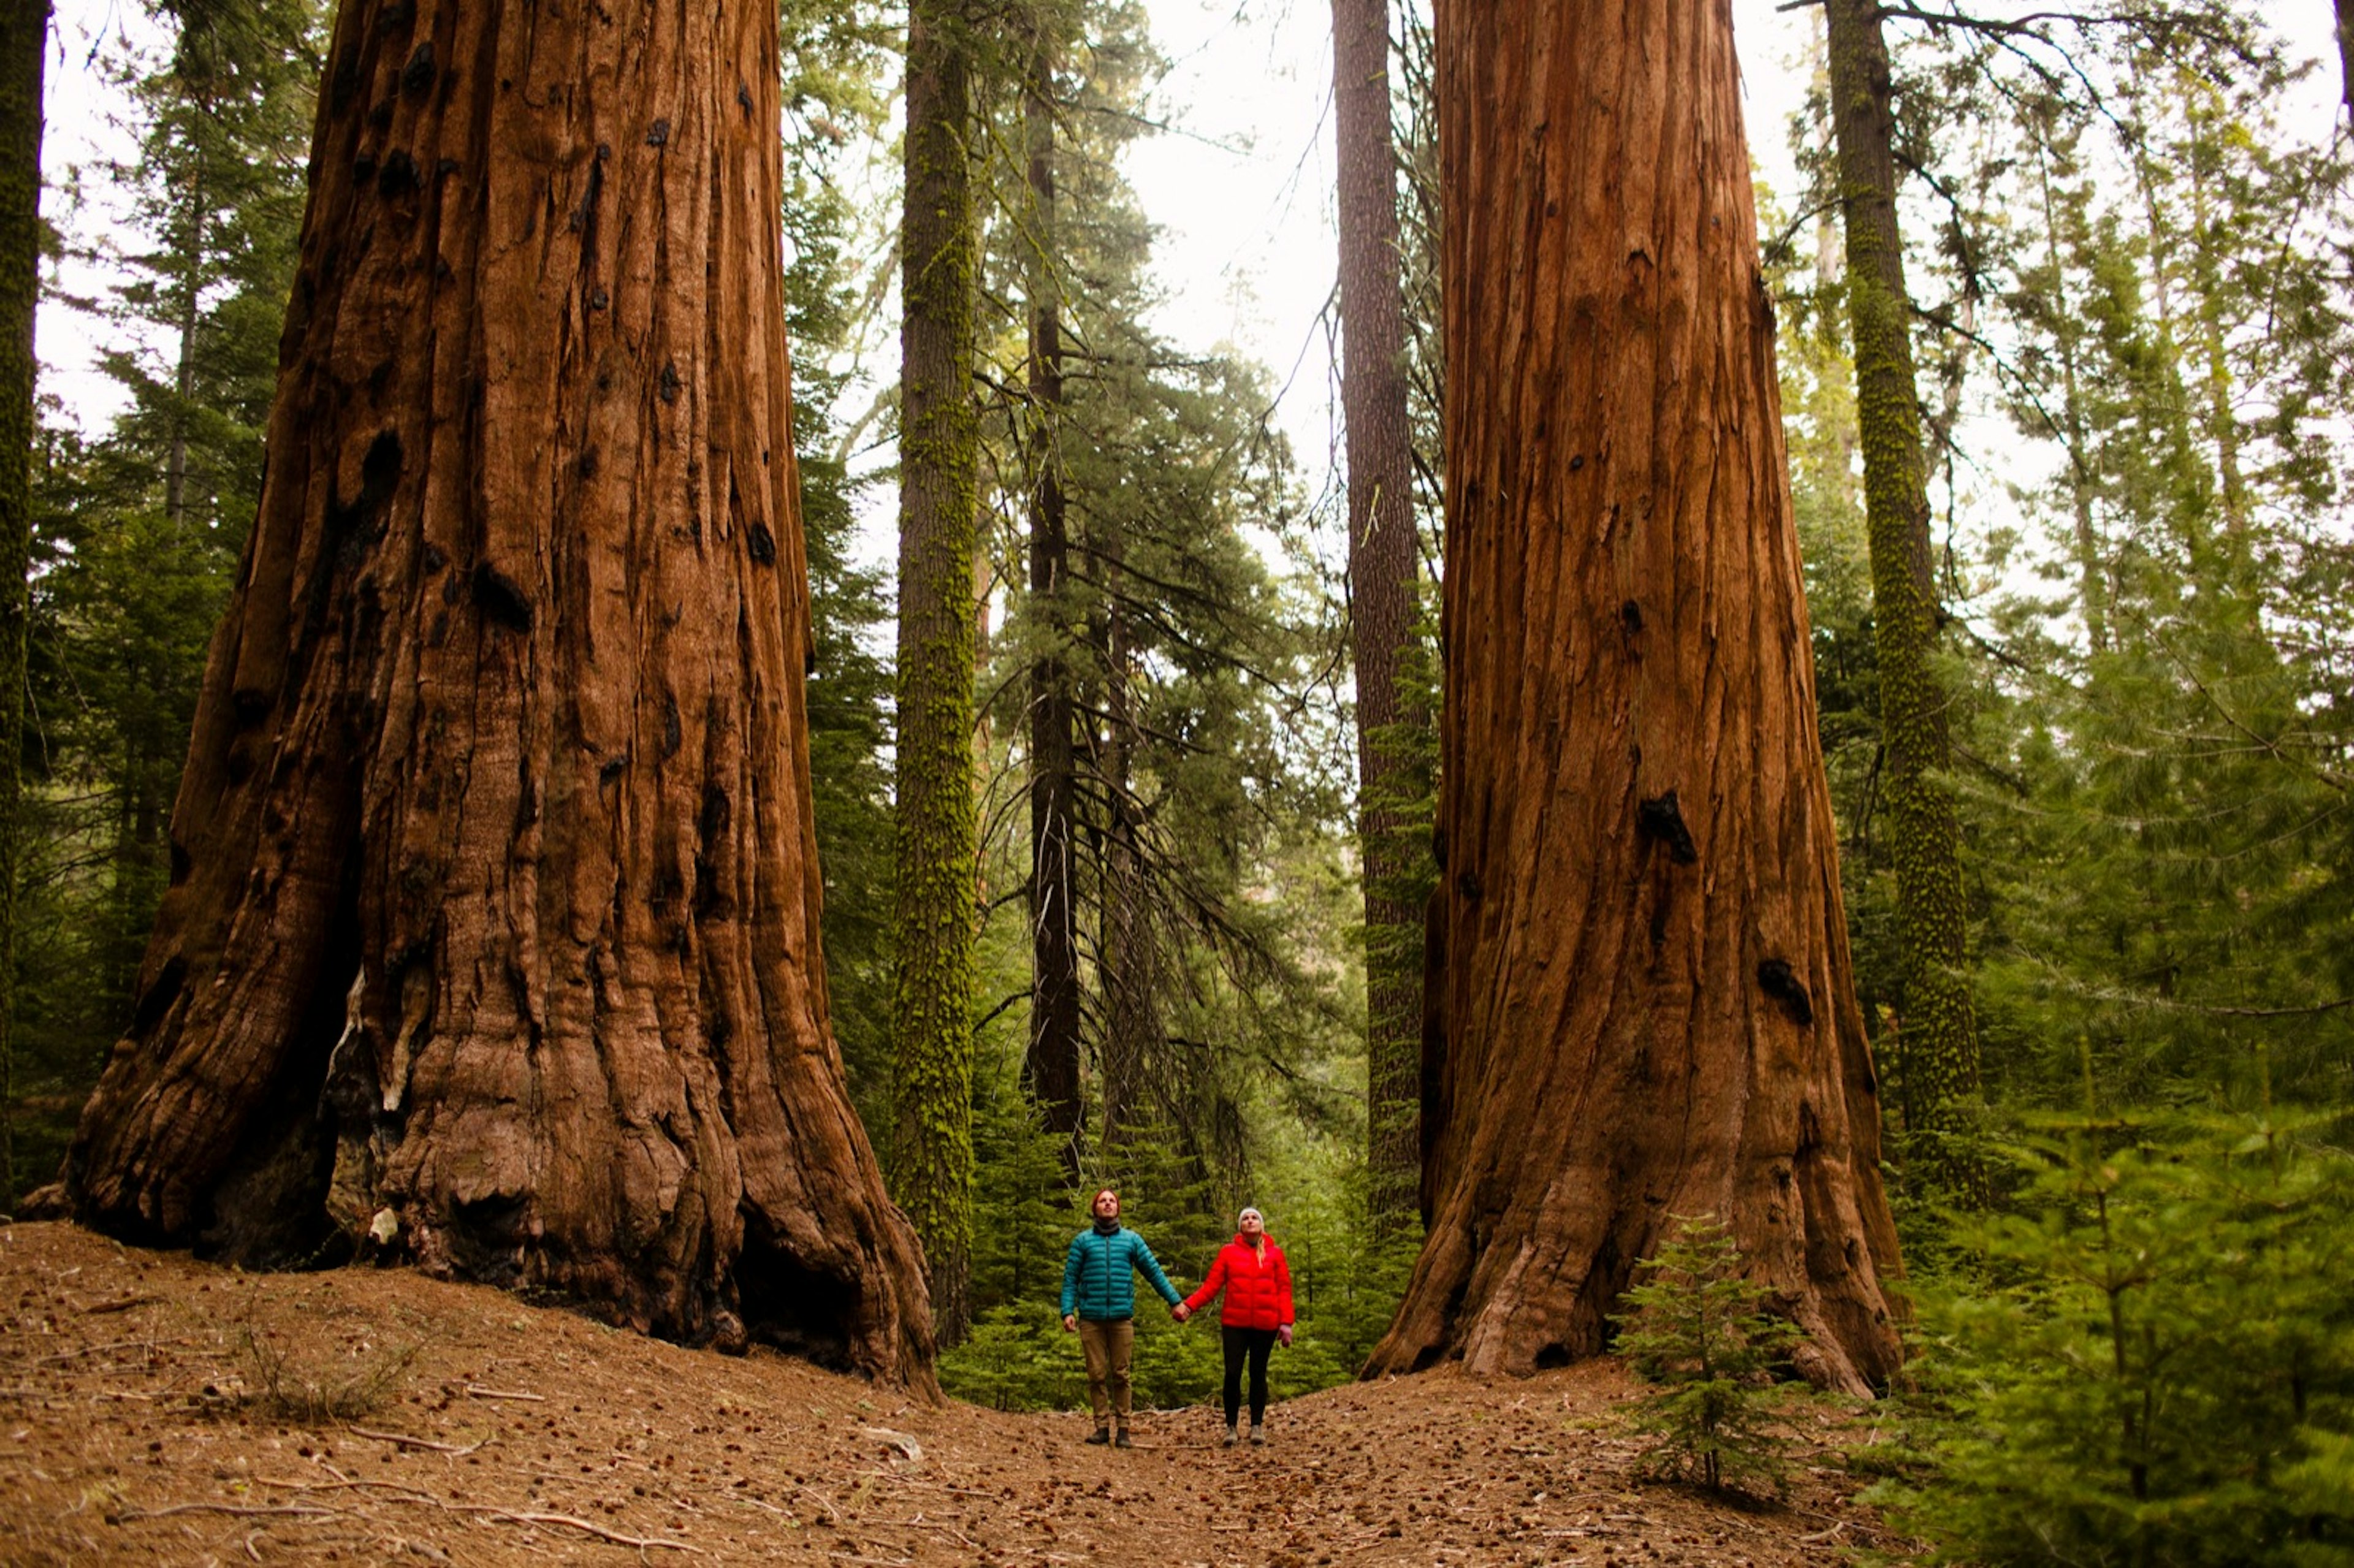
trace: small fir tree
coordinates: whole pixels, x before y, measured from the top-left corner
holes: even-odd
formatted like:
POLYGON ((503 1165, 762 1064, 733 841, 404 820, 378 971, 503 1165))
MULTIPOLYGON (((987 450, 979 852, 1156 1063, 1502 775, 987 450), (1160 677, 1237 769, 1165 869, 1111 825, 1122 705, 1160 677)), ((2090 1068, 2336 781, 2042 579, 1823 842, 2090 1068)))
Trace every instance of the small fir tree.
POLYGON ((1743 1481, 1762 1481, 1778 1495, 1785 1484, 1787 1436, 1775 1414, 1780 1396, 1771 1372, 1802 1336, 1794 1326, 1762 1310, 1771 1291, 1742 1277, 1737 1245, 1719 1220, 1707 1215, 1678 1218, 1676 1233, 1642 1270, 1642 1281, 1625 1293, 1617 1348, 1644 1380, 1659 1386, 1630 1407, 1630 1429, 1654 1439, 1638 1461, 1651 1476, 1702 1484, 1712 1491, 1741 1489, 1743 1481))

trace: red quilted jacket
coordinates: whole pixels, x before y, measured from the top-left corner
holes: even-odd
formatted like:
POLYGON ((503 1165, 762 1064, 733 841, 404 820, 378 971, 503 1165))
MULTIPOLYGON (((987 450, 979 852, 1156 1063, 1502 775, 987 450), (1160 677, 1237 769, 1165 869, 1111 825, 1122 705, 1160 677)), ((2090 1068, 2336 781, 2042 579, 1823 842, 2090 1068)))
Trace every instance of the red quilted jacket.
POLYGON ((1270 1237, 1264 1240, 1264 1256, 1237 1236, 1220 1250, 1204 1284, 1184 1302, 1190 1311, 1198 1310, 1224 1289, 1225 1294, 1220 1311, 1221 1326, 1243 1329, 1274 1330, 1294 1322, 1291 1281, 1285 1255, 1270 1237))

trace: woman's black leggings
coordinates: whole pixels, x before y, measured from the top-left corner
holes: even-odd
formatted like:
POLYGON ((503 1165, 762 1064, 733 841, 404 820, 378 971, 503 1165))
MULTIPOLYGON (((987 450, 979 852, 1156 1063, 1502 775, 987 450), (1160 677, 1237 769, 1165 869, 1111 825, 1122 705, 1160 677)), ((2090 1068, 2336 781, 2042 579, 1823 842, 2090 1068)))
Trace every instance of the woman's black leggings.
POLYGON ((1252 1425, 1260 1425, 1268 1397, 1267 1369, 1270 1351, 1278 1337, 1275 1330, 1225 1327, 1221 1329, 1224 1354, 1224 1408, 1228 1426, 1235 1425, 1241 1400, 1244 1362, 1247 1354, 1250 1378, 1249 1399, 1252 1425))

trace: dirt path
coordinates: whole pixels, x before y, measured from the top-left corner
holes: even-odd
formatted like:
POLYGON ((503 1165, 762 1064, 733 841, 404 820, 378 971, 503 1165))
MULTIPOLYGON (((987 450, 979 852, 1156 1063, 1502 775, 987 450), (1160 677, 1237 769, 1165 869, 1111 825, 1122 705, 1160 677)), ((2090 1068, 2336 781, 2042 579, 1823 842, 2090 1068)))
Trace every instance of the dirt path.
POLYGON ((922 1404, 764 1351, 736 1361, 642 1339, 480 1287, 440 1284, 400 1270, 253 1277, 113 1244, 69 1226, 22 1224, 0 1234, 0 1560, 15 1564, 351 1563, 939 1565, 1104 1563, 1161 1567, 1507 1563, 1778 1565, 1838 1561, 1841 1547, 1882 1539, 1830 1450, 1865 1439, 1872 1417, 1827 1407, 1816 1417, 1819 1449, 1786 1508, 1746 1511, 1634 1480, 1607 1408, 1631 1391, 1619 1368, 1601 1362, 1492 1385, 1442 1373, 1331 1390, 1278 1406, 1266 1449, 1219 1447, 1217 1417, 1206 1407, 1140 1415, 1133 1451, 1086 1446, 1087 1419, 922 1404), (306 1420, 270 1414, 260 1403, 273 1383, 282 1397, 353 1388, 351 1414, 306 1420))

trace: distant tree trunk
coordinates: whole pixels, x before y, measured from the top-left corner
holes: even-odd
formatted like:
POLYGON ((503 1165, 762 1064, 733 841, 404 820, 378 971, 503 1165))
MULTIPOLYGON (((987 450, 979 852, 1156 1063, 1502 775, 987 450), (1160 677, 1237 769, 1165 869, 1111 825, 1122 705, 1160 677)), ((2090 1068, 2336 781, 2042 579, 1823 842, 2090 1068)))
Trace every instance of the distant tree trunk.
POLYGON ((1076 713, 1066 633, 1070 621, 1069 545, 1061 455, 1063 371, 1055 237, 1055 45, 1043 26, 1034 51, 1024 98, 1031 253, 1027 271, 1031 335, 1028 377, 1034 429, 1030 518, 1030 599, 1039 648, 1031 670, 1030 725, 1033 990, 1025 1075, 1061 1153, 1066 1182, 1077 1182, 1083 1116, 1081 1012, 1075 895, 1076 713))
POLYGON ((2096 655, 2108 651, 2106 571, 2092 503, 2094 476, 2080 380, 2080 337, 2085 328, 2071 317, 2065 303, 2066 275, 2059 235, 2062 217, 2051 178, 2051 151, 2048 137, 2039 137, 2037 162, 2041 206, 2041 224, 2055 305, 2051 324, 2053 346, 2062 372, 2061 425, 2068 462, 2067 487, 2071 506, 2080 615, 2084 624, 2088 649, 2096 655))
POLYGON ((2354 0, 2336 0, 2337 36, 2341 63, 2341 100, 2347 107, 2350 117, 2354 117, 2354 0))
POLYGON ((31 518, 31 458, 34 443, 35 321, 38 298, 39 201, 45 57, 49 11, 48 0, 23 0, 0 13, 0 1209, 13 1205, 16 1190, 13 1139, 16 899, 22 828, 20 763, 22 747, 31 518))
POLYGON ((977 257, 970 171, 970 25, 956 0, 914 0, 909 17, 903 249, 903 346, 896 758, 897 930, 896 1132, 893 1168, 895 1192, 924 1241, 936 1330, 944 1344, 960 1341, 970 1320, 971 1009, 977 832, 972 743, 976 605, 973 590, 978 420, 971 382, 977 257))
POLYGON ((1969 1151, 1954 1141, 1971 1124, 1979 1096, 1978 1039, 1967 970, 1967 910, 1956 804, 1948 784, 1947 693, 1936 663, 1944 614, 1935 596, 1925 456, 1911 338, 1911 311, 1894 201, 1893 85, 1876 0, 1828 0, 1827 29, 1864 477, 1883 756, 1882 785, 1896 874, 1902 1001, 1899 1044, 1920 1157, 1933 1183, 1960 1197, 1982 1196, 1984 1179, 1969 1151))
POLYGON ((1125 549, 1115 522, 1092 542, 1107 579, 1108 603, 1101 631, 1099 659, 1104 674, 1105 711, 1095 773, 1105 796, 1099 951, 1104 1009, 1102 1084, 1104 1141, 1108 1148, 1128 1142, 1138 1129, 1149 1087, 1146 1075, 1159 1043, 1154 999, 1158 953, 1151 922, 1140 808, 1131 785, 1136 741, 1130 649, 1124 609, 1119 601, 1125 549))
POLYGON ((1601 1351, 1618 1295, 1681 1215, 1716 1214, 1731 1229, 1751 1274, 1810 1336, 1800 1364, 1815 1382, 1859 1392, 1894 1374, 1901 1352, 1882 1287, 1898 1256, 1879 1177, 1874 1080, 1851 979, 1778 410, 1772 316, 1762 280, 1728 10, 1720 5, 1634 6, 1617 0, 1440 6, 1437 73, 1444 159, 1447 524, 1442 759, 1444 1049, 1431 1143, 1433 1223, 1396 1320, 1368 1362, 1371 1375, 1457 1359, 1472 1373, 1523 1372, 1601 1351))
MULTIPOLYGON (((165 479, 166 515, 175 530, 186 526, 188 454, 187 414, 193 401, 197 323, 203 289, 209 217, 202 151, 192 154, 185 214, 186 243, 176 284, 179 292, 175 397, 170 416, 165 479)), ((198 94, 204 113, 212 111, 207 90, 198 94)))
POLYGON ((1427 715, 1401 702, 1400 675, 1414 636, 1416 561, 1394 161, 1392 142, 1387 0, 1333 0, 1343 403, 1349 487, 1349 575, 1358 728, 1359 824, 1368 952, 1368 1150, 1376 1218, 1392 1222, 1413 1210, 1418 1172, 1417 1067, 1420 1030, 1420 911, 1406 887, 1416 857, 1400 801, 1411 767, 1401 755, 1400 726, 1427 724, 1427 715))
POLYGON ((299 1263, 387 1240, 431 1272, 576 1297, 639 1329, 733 1347, 748 1334, 928 1390, 932 1346, 916 1238, 886 1197, 832 1043, 820 942, 803 685, 811 639, 781 298, 777 19, 773 5, 627 12, 350 0, 338 16, 319 111, 300 273, 284 333, 263 500, 209 663, 173 824, 173 874, 142 975, 134 1019, 82 1117, 66 1173, 81 1214, 122 1236, 198 1245, 246 1265, 299 1263))

